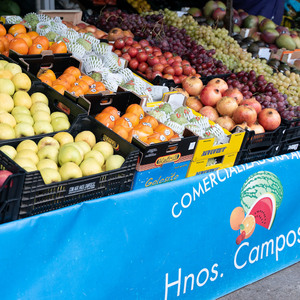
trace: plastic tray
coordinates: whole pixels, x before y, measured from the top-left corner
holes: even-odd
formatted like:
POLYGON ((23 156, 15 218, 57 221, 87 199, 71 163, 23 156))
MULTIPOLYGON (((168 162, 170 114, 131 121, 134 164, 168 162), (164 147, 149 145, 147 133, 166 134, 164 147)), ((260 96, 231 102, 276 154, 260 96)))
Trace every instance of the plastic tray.
POLYGON ((295 119, 297 120, 290 121, 283 119, 282 122, 283 126, 285 126, 285 130, 283 132, 282 141, 283 143, 287 141, 289 142, 291 141, 300 140, 300 119, 295 119))
MULTIPOLYGON (((74 125, 69 131, 73 136, 84 130, 90 130, 95 134, 97 142, 103 140, 111 142, 115 149, 115 153, 125 157, 125 161, 121 168, 93 175, 46 185, 43 180, 39 171, 26 172, 19 210, 18 218, 24 218, 68 206, 85 201, 119 193, 131 190, 136 168, 139 152, 137 148, 103 125, 90 116, 84 115, 79 116, 74 125)), ((8 144, 16 147, 20 141, 12 141, 8 143, 1 141, 0 145, 8 144)), ((42 137, 33 137, 31 140, 38 142, 42 137)))
POLYGON ((0 152, 0 170, 8 170, 13 173, 6 181, 0 189, 0 223, 4 223, 12 221, 17 219, 18 217, 21 198, 25 176, 24 170, 13 162, 10 158, 1 151, 0 152))
POLYGON ((282 143, 281 144, 280 149, 278 155, 285 154, 295 151, 298 151, 300 148, 300 138, 295 139, 290 141, 285 141, 282 143))

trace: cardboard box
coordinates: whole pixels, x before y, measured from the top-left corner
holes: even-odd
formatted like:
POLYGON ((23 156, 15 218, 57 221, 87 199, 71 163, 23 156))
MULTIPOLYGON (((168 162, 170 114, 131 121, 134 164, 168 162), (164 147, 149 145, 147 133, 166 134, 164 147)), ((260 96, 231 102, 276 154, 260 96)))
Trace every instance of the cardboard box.
POLYGON ((82 16, 82 11, 80 10, 41 10, 37 13, 47 15, 52 18, 57 17, 57 16, 62 18, 65 21, 71 22, 75 25, 81 22, 82 16))
POLYGON ((238 153, 231 153, 212 158, 207 158, 197 161, 192 160, 190 164, 189 169, 187 175, 187 177, 191 177, 197 175, 207 173, 234 166, 235 164, 236 158, 238 153), (214 158, 215 162, 213 165, 212 163, 214 158))

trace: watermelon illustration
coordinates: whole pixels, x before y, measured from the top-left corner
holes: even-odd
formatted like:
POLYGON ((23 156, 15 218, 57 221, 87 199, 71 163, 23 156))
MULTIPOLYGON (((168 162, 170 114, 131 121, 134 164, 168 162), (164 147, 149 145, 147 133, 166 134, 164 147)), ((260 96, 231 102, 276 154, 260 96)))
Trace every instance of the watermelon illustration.
POLYGON ((274 174, 270 172, 266 171, 260 171, 251 175, 245 182, 242 187, 240 197, 242 206, 244 210, 247 215, 251 214, 255 217, 256 223, 266 228, 270 229, 274 220, 275 215, 277 210, 281 204, 283 196, 283 188, 281 183, 278 177, 274 174))

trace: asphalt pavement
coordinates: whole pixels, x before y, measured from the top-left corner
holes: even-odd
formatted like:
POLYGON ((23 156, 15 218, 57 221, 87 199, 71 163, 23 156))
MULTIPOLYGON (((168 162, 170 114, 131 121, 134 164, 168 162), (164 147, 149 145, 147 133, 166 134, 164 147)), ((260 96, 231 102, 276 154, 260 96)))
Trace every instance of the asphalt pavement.
POLYGON ((219 300, 256 300, 260 299, 267 300, 300 300, 300 262, 299 262, 291 266, 253 283, 242 288, 218 299, 219 300))

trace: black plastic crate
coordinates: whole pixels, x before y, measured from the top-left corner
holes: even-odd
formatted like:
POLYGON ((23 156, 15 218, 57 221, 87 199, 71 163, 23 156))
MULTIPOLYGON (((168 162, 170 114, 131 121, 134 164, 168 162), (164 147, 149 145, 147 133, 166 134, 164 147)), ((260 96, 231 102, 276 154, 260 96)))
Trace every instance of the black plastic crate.
POLYGON ((237 165, 251 162, 263 159, 272 157, 278 155, 280 150, 280 145, 276 144, 278 145, 273 145, 269 147, 265 148, 261 148, 240 150, 236 158, 235 165, 237 165))
POLYGON ((278 155, 290 153, 291 152, 300 150, 300 137, 296 139, 295 140, 285 141, 281 143, 280 148, 278 155))
POLYGON ((287 142, 292 141, 296 139, 300 139, 300 119, 296 119, 292 121, 287 120, 283 119, 281 123, 285 126, 285 130, 283 131, 282 142, 289 141, 287 142))
POLYGON ((3 185, 0 189, 0 223, 4 223, 16 220, 18 219, 19 210, 20 206, 21 198, 24 182, 25 177, 25 173, 23 169, 17 165, 6 155, 0 150, 0 170, 7 170, 14 173, 8 177, 3 185))
MULTIPOLYGON (((97 142, 103 140, 110 142, 113 146, 115 150, 115 154, 120 154, 126 159, 120 169, 103 172, 98 174, 84 177, 50 184, 46 185, 43 180, 39 171, 27 172, 26 171, 18 218, 24 218, 68 206, 85 201, 132 190, 133 179, 135 174, 139 151, 135 146, 129 143, 114 132, 90 116, 85 115, 81 115, 69 131, 73 136, 84 130, 90 130, 95 134, 97 142)), ((8 143, 1 141, 0 146, 6 144, 16 147, 20 141, 12 141, 8 143)), ((37 143, 42 137, 34 137, 30 139, 37 143)))

